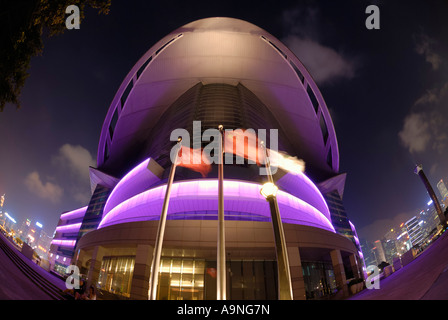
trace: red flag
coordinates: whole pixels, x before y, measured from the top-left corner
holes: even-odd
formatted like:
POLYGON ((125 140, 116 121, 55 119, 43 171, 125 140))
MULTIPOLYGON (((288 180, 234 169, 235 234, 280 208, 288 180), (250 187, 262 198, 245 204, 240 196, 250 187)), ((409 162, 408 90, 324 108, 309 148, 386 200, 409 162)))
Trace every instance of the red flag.
POLYGON ((254 162, 259 166, 265 161, 265 153, 260 144, 256 135, 254 131, 250 129, 246 130, 236 129, 238 130, 233 130, 225 131, 224 153, 232 153, 239 156, 254 162))
POLYGON ((304 171, 305 166, 304 162, 283 152, 276 151, 268 148, 264 149, 261 145, 253 129, 244 130, 238 129, 236 130, 230 130, 225 132, 225 141, 224 152, 234 154, 254 162, 259 166, 266 164, 266 151, 267 151, 271 167, 279 167, 286 171, 297 174, 304 171))
POLYGON ((211 170, 211 163, 209 159, 203 153, 203 149, 193 149, 182 145, 180 150, 178 159, 177 164, 178 166, 185 167, 196 172, 199 172, 205 178, 211 170))

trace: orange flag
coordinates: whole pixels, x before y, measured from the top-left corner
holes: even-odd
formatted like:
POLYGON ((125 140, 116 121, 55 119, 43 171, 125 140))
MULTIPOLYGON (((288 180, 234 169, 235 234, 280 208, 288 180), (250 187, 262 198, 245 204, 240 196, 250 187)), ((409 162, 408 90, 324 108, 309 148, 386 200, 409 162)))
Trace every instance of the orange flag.
POLYGON ((182 145, 180 150, 178 159, 177 164, 178 166, 185 167, 196 172, 199 172, 205 178, 211 170, 211 163, 207 156, 203 155, 202 149, 193 149, 182 145))

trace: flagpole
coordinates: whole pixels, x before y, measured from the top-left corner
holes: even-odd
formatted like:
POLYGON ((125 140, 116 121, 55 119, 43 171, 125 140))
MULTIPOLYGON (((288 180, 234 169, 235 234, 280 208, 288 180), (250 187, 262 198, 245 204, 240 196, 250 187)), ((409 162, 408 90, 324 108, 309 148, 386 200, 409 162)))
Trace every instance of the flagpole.
POLYGON ((263 141, 261 141, 262 149, 263 147, 266 160, 266 167, 269 183, 275 188, 274 191, 269 194, 265 194, 262 192, 263 195, 269 203, 270 207, 272 226, 273 226, 274 238, 276 248, 278 281, 278 300, 292 300, 293 297, 288 255, 285 237, 277 200, 276 195, 277 187, 275 186, 270 166, 268 151, 263 141))
POLYGON ((219 125, 220 138, 219 143, 219 153, 218 176, 218 228, 217 251, 217 300, 226 300, 226 267, 225 244, 224 212, 223 185, 223 142, 223 126, 219 125))
POLYGON ((172 163, 167 184, 163 206, 158 226, 157 236, 155 242, 154 251, 151 269, 150 279, 150 283, 149 300, 157 300, 157 292, 158 278, 161 256, 163 242, 165 230, 168 207, 172 184, 174 179, 175 171, 177 164, 178 156, 181 146, 182 137, 179 137, 176 147, 177 147, 173 163, 172 163))

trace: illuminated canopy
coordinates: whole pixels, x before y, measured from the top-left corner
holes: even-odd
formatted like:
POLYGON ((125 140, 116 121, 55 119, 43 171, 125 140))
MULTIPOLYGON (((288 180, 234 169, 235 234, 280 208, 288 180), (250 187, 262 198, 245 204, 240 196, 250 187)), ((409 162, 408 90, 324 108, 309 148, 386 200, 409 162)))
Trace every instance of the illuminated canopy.
MULTIPOLYGON (((168 218, 181 219, 202 219, 212 212, 218 211, 218 184, 217 180, 203 179, 199 180, 185 181, 174 183, 172 188, 168 213, 168 218)), ((224 180, 224 204, 226 212, 226 217, 238 220, 267 220, 270 216, 269 205, 260 193, 261 185, 242 181, 224 180)), ((166 184, 139 194, 119 204, 104 216, 98 228, 103 228, 111 225, 128 222, 152 220, 159 219, 165 194, 166 184)), ((300 199, 283 191, 279 191, 277 197, 282 218, 285 223, 299 224, 316 227, 335 232, 330 222, 329 211, 321 212, 314 207, 300 199)))

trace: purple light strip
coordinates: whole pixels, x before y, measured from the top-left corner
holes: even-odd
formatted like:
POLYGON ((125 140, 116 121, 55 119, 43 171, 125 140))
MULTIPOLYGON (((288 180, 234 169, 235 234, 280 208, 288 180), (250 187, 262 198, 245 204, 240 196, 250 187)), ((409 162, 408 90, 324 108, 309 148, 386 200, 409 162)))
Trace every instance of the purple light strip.
POLYGON ((300 172, 296 174, 288 173, 277 181, 277 185, 282 189, 291 194, 303 200, 311 205, 320 211, 331 221, 331 217, 328 206, 323 196, 320 191, 312 181, 304 174, 305 173, 300 172))
MULTIPOLYGON (((173 183, 168 214, 208 210, 217 210, 218 180, 201 179, 173 183)), ((106 226, 126 222, 152 220, 159 218, 163 201, 166 184, 143 192, 121 203, 104 216, 98 228, 102 228, 106 226)), ((226 211, 233 211, 256 214, 261 216, 270 217, 269 205, 260 193, 261 185, 244 181, 224 180, 225 205, 226 211)), ((283 191, 279 191, 277 197, 282 218, 285 222, 313 226, 335 232, 329 220, 323 213, 304 201, 283 191)))
POLYGON ((60 218, 62 220, 67 220, 72 219, 79 218, 84 216, 86 211, 87 211, 88 206, 86 206, 69 212, 67 212, 61 215, 60 218))
POLYGON ((75 232, 79 231, 80 228, 82 223, 78 223, 74 224, 66 225, 56 227, 56 232, 66 232, 68 233, 75 232))
POLYGON ((74 247, 76 243, 76 240, 67 240, 53 239, 51 242, 51 244, 54 244, 59 246, 68 247, 74 247))
POLYGON ((159 180, 148 168, 148 165, 152 158, 148 158, 135 167, 124 176, 118 183, 114 188, 109 197, 104 207, 103 216, 105 215, 118 204, 128 199, 145 190, 154 183, 159 180))

